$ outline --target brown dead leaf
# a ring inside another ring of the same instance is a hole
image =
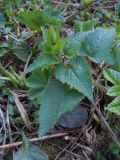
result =
[[[24,108],[23,104],[22,104],[18,98],[17,94],[16,93],[12,91],[12,93],[15,103],[17,107],[24,122],[27,129],[30,130],[31,130],[31,125],[30,121],[28,117],[28,115],[25,109]]]

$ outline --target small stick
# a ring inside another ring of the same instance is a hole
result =
[[[24,68],[24,72],[25,72],[28,66],[28,65],[33,53],[31,52],[26,62],[26,64]]]
[[[110,134],[112,139],[116,144],[120,149],[120,144],[116,135],[110,127],[108,123],[102,114],[101,111],[100,111],[95,103],[96,102],[92,102],[92,104],[98,114],[100,118],[104,124],[106,128]]]
[[[46,140],[52,138],[62,137],[68,135],[69,133],[64,132],[62,133],[57,133],[49,135],[48,135],[41,137],[29,139],[30,142],[38,142],[44,140]],[[2,145],[0,146],[0,150],[9,149],[11,148],[20,146],[23,142],[24,141],[19,141],[21,142],[9,143],[11,144]]]
[[[61,2],[53,0],[52,1],[52,3],[55,4],[64,5],[76,7],[80,7],[80,4],[68,3]]]

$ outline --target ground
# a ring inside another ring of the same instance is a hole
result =
[[[120,160],[120,154],[119,147],[112,141],[112,137],[110,132],[106,128],[100,117],[96,111],[93,105],[91,108],[91,104],[87,98],[84,98],[80,104],[80,105],[84,105],[88,113],[89,113],[87,121],[85,124],[78,128],[71,128],[62,127],[58,123],[50,133],[56,135],[52,138],[49,137],[45,140],[39,142],[35,142],[40,148],[44,150],[51,160]],[[0,49],[1,51],[0,56],[0,60],[5,69],[8,69],[9,66],[12,66],[10,70],[13,74],[14,72],[19,73],[25,71],[26,69],[38,55],[39,51],[36,40],[40,34],[36,30],[31,32],[29,27],[27,27],[21,23],[20,24],[16,18],[18,13],[23,10],[32,10],[36,7],[38,9],[43,7],[43,1],[36,1],[37,3],[29,1],[22,2],[22,0],[20,4],[15,3],[11,5],[5,3],[1,1],[0,4]],[[18,142],[22,140],[22,132],[24,132],[29,139],[33,138],[38,137],[37,133],[38,127],[38,113],[39,107],[35,100],[31,101],[27,96],[28,92],[28,88],[21,83],[18,89],[15,85],[11,85],[8,80],[5,84],[1,80],[0,85],[0,96],[0,146],[14,142]],[[103,26],[105,27],[114,26],[119,22],[120,15],[116,15],[116,0],[96,0],[83,2],[71,1],[59,1],[55,0],[51,2],[53,8],[59,9],[64,17],[64,22],[60,30],[60,34],[65,37],[74,34],[76,30],[80,30],[79,25],[78,26],[74,24],[76,20],[83,22],[90,20],[94,18],[98,20],[95,25],[92,29]],[[98,64],[92,62],[92,74],[96,82],[99,82],[104,87],[98,86],[98,88],[94,85],[94,90],[95,104],[100,110],[105,119],[109,124],[114,133],[120,141],[120,117],[115,114],[111,113],[106,110],[107,104],[113,99],[106,95],[106,90],[105,86],[107,82],[101,73],[102,67],[106,65],[104,63]],[[11,160],[14,152],[18,150],[18,146],[9,148],[9,145],[5,150],[4,146],[0,151],[0,159]],[[32,123],[32,129],[29,128],[29,119],[27,122],[27,128],[24,119],[21,115],[22,112],[18,110],[15,106],[21,104],[25,110],[25,115],[29,117],[29,118]],[[2,69],[0,70],[0,76],[4,76]],[[34,54],[30,53],[31,49],[35,50]],[[55,136],[59,133],[63,134],[62,136]],[[15,97],[14,93],[17,93],[17,97]],[[86,29],[82,26],[81,30]],[[21,39],[24,39],[24,42],[21,42]],[[29,77],[31,74],[30,72],[27,76]],[[11,95],[11,90],[13,91]],[[14,100],[18,100],[17,102]]]

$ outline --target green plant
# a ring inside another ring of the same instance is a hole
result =
[[[19,22],[24,24],[28,26],[30,28],[34,30],[38,30],[39,31],[41,26],[50,25],[50,24],[60,27],[61,23],[63,22],[63,18],[60,12],[58,11],[60,10],[54,10],[50,7],[49,7],[45,8],[45,9],[41,11],[41,10],[25,11],[20,12],[17,18]]]
[[[85,3],[88,4],[92,2],[92,0],[84,0]]]
[[[0,68],[1,73],[0,80],[1,95],[0,102],[1,108],[0,110],[4,118],[2,122],[6,124],[2,128],[2,142],[4,139],[4,130],[7,142],[14,140],[21,140],[13,133],[16,128],[11,128],[16,126],[18,131],[21,129],[27,133],[27,128],[35,129],[39,123],[39,135],[42,136],[49,132],[55,125],[62,114],[70,110],[86,97],[90,103],[94,106],[93,82],[96,87],[106,89],[105,87],[95,81],[92,76],[94,72],[93,66],[98,67],[97,63],[107,64],[120,73],[120,64],[119,60],[120,56],[120,50],[118,42],[119,38],[119,18],[117,9],[116,16],[114,16],[113,24],[115,28],[106,28],[100,27],[96,28],[99,24],[97,19],[91,18],[96,16],[91,14],[92,11],[89,6],[88,9],[84,9],[84,5],[89,5],[93,0],[83,0],[80,2],[71,6],[71,1],[68,5],[64,2],[56,4],[57,1],[54,2],[49,0],[2,0],[2,3],[0,11],[0,61],[1,59]],[[29,143],[29,142],[24,136],[23,140],[23,144],[18,151],[14,153],[14,160],[19,159],[48,159],[45,153],[38,147]],[[10,66],[5,69],[4,66],[8,61],[8,56],[16,61],[15,68],[18,69],[18,66],[21,62],[20,69],[21,71],[24,67],[24,73],[18,72]],[[112,13],[107,12],[107,11],[103,9],[100,17],[100,26],[104,16],[110,20]],[[71,36],[66,35],[68,26],[72,28],[75,21],[75,26],[76,32]],[[73,14],[69,13],[70,8],[72,7],[76,9],[79,4],[82,10],[81,10],[79,15],[73,12]],[[6,130],[9,126],[5,122],[9,123],[8,119],[16,125],[14,126],[10,122],[10,130],[12,135],[8,136]],[[97,159],[105,159],[100,152],[97,155]],[[23,112],[20,112],[21,104],[23,110],[24,106],[27,111]],[[78,18],[73,22],[67,20],[73,19],[74,15]],[[2,99],[5,99],[5,103],[6,107],[2,106]],[[27,120],[31,126],[27,127],[26,121]],[[104,26],[109,26],[109,24],[105,22]],[[66,16],[65,21],[62,15]],[[116,84],[118,91],[120,88]],[[63,12],[58,11],[62,8]],[[51,8],[56,5],[55,9]],[[7,158],[11,159],[12,155]],[[26,120],[23,118],[25,114]],[[26,125],[25,131],[24,129],[24,125]]]
[[[106,160],[106,158],[104,156],[101,152],[97,152],[96,160]]]
[[[75,24],[74,25],[77,32],[79,32],[88,31],[92,29],[97,25],[98,21],[97,19],[91,19],[93,20],[84,21],[84,22],[77,20],[75,20]]]
[[[115,114],[120,115],[120,72],[118,72],[112,69],[104,69],[103,73],[106,79],[111,82],[114,86],[110,87],[107,92],[107,95],[114,97],[116,97],[110,104],[109,103],[107,108],[110,112],[117,113]]]
[[[109,142],[109,147],[110,151],[114,154],[112,155],[115,155],[117,160],[119,160],[120,156],[120,151],[117,147],[115,143],[111,142],[110,144]]]
[[[78,102],[82,100],[85,95],[89,100],[93,101],[92,80],[92,76],[90,71],[90,67],[88,60],[93,61],[99,63],[103,61],[109,64],[114,64],[114,52],[112,52],[115,45],[115,29],[109,29],[99,28],[94,31],[79,32],[73,35],[66,38],[60,38],[59,31],[54,28],[56,27],[50,26],[51,27],[42,29],[42,33],[43,37],[39,40],[38,44],[41,48],[41,52],[40,56],[36,59],[34,61],[27,69],[25,73],[32,72],[32,76],[27,79],[26,83],[30,89],[29,88],[29,93],[30,99],[37,99],[40,106],[39,119],[40,125],[39,134],[42,135],[46,134],[49,130],[53,128],[55,123],[56,123],[61,114],[66,112],[74,107]],[[103,55],[106,54],[106,56]]]
[[[0,76],[0,80],[3,84],[5,80],[6,81],[7,81],[11,83],[12,84],[14,84],[12,85],[18,88],[26,88],[25,81],[25,79],[23,75],[20,75],[16,73],[12,66],[8,68],[10,69],[10,71],[6,70],[0,62],[0,69],[2,70],[6,77]]]
[[[12,38],[8,35],[8,37],[7,41],[1,44],[0,49],[0,58],[5,57],[3,56],[12,54],[14,55],[19,59],[24,62],[26,62],[28,57],[29,57],[29,55],[31,51],[32,50],[30,46],[28,46],[28,45],[24,40],[23,38],[19,39],[18,38],[16,42],[16,40]],[[3,28],[5,33],[6,30],[7,31],[7,28]],[[5,34],[7,35],[9,33]]]

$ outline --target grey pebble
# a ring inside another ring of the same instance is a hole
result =
[[[78,105],[71,111],[67,112],[64,114],[62,114],[58,121],[58,124],[63,127],[72,129],[80,127],[86,123],[88,119],[88,114],[87,110],[84,106]]]

